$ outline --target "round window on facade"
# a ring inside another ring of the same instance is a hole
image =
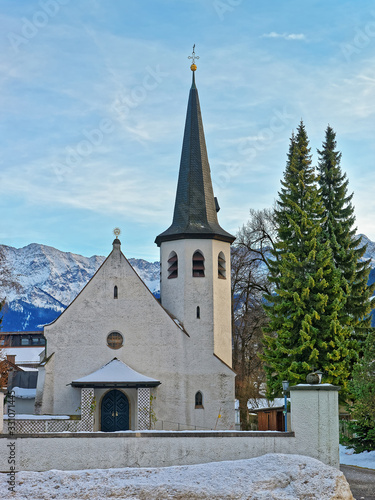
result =
[[[112,349],[118,349],[122,347],[123,345],[123,336],[118,332],[111,332],[107,337],[107,345]]]

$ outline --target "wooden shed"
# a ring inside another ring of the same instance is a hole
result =
[[[258,416],[258,430],[261,431],[271,430],[276,431],[285,431],[284,416],[284,406],[278,407],[273,407],[254,409],[251,410],[251,413],[256,413]]]

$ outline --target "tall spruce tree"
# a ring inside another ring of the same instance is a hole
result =
[[[275,213],[278,232],[278,239],[269,261],[270,269],[270,280],[274,285],[274,293],[265,296],[267,302],[265,309],[270,321],[265,330],[263,359],[267,377],[267,392],[269,397],[274,397],[280,393],[282,380],[289,380],[290,384],[304,383],[307,374],[314,368],[322,370],[325,374],[325,381],[346,387],[349,374],[347,358],[349,353],[348,329],[339,323],[339,315],[345,301],[345,297],[341,286],[339,271],[335,268],[329,240],[322,238],[322,224],[324,224],[324,211],[311,158],[309,143],[304,125],[301,120],[296,136],[292,135],[284,177]]]
[[[349,384],[350,394],[354,402],[349,408],[350,413],[352,414],[353,420],[349,422],[349,428],[353,434],[352,437],[343,438],[343,443],[347,446],[353,447],[355,453],[360,453],[364,451],[371,451],[375,450],[375,353],[375,332],[372,328],[366,339],[364,346],[364,355],[354,367],[352,379]]]
[[[348,180],[345,173],[343,174],[340,167],[341,153],[336,150],[336,135],[332,128],[328,125],[325,135],[322,150],[318,150],[319,157],[318,168],[319,175],[318,180],[321,190],[321,195],[324,208],[323,237],[330,241],[335,265],[341,275],[341,286],[346,297],[346,301],[340,313],[340,323],[351,328],[352,347],[351,352],[354,356],[352,362],[356,361],[363,348],[364,341],[371,327],[371,303],[370,298],[374,290],[374,286],[367,286],[370,270],[370,261],[359,261],[365,252],[366,247],[359,248],[361,237],[356,236],[354,208],[351,202],[353,194],[348,195]]]

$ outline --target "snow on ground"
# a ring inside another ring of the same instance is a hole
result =
[[[363,452],[359,454],[354,454],[354,450],[350,448],[346,448],[340,444],[340,464],[347,465],[351,465],[371,469],[375,469],[375,451],[367,452]]]
[[[124,500],[160,500],[175,499],[216,500],[220,499],[287,500],[353,500],[349,486],[343,474],[338,470],[309,457],[295,455],[269,454],[253,459],[161,468],[147,468],[101,469],[78,471],[19,472],[16,476],[15,494],[8,495],[7,475],[0,473],[0,498],[11,498],[17,500],[85,499],[96,500],[110,498],[120,498]]]

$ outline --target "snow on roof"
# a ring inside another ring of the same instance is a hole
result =
[[[273,400],[269,400],[265,398],[260,399],[256,400],[256,404],[251,406],[250,409],[263,409],[270,408],[279,407],[284,405],[284,399],[282,398],[276,398]]]
[[[14,396],[17,398],[24,399],[34,399],[36,395],[36,388],[29,389],[25,388],[15,387],[11,390],[15,392]]]
[[[3,348],[3,354],[5,359],[7,355],[15,355],[15,364],[32,363],[39,363],[40,359],[40,355],[44,350],[46,346],[41,346],[37,347],[14,347],[6,348],[8,347]]]
[[[259,398],[255,399],[249,399],[247,403],[247,406],[249,410],[262,408],[263,409],[270,408],[279,407],[284,405],[284,398],[276,398],[272,401],[265,398]],[[239,401],[235,399],[235,409],[239,410]],[[289,402],[289,397],[288,400]]]
[[[72,381],[73,386],[96,386],[100,385],[104,386],[110,384],[116,385],[137,386],[141,385],[148,386],[155,386],[160,384],[160,381],[146,376],[137,372],[121,361],[115,358],[94,372],[77,380]]]

